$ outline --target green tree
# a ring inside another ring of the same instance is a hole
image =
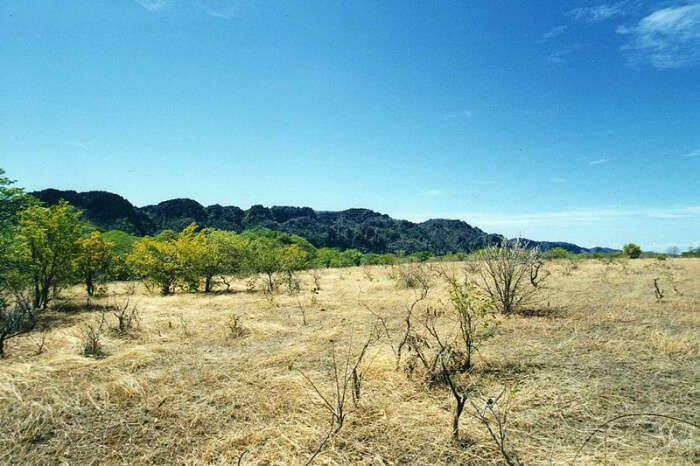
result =
[[[85,284],[89,303],[89,297],[94,296],[95,286],[96,282],[105,280],[112,264],[114,243],[107,240],[98,232],[94,231],[87,236],[78,240],[78,251],[77,256],[74,261],[74,265],[78,273]]]
[[[625,245],[624,244],[623,251],[629,258],[636,258],[640,257],[641,253],[641,249],[640,246],[639,246],[634,243],[629,243]]]
[[[214,282],[214,278],[218,276],[228,289],[230,288],[230,283],[227,278],[229,276],[239,276],[245,274],[250,270],[251,255],[250,241],[246,238],[234,232],[218,230],[207,230],[208,246],[203,269],[205,285],[205,292],[210,292]]]
[[[66,200],[61,200],[58,204],[48,207],[32,206],[20,212],[20,233],[19,238],[26,247],[26,259],[32,282],[34,294],[33,305],[35,309],[46,309],[50,298],[50,292],[70,280],[72,272],[72,264],[78,252],[78,241],[85,225],[80,221],[81,211],[75,210]]]
[[[198,225],[193,222],[177,235],[175,242],[175,246],[177,261],[179,268],[179,279],[182,286],[193,292],[198,291],[201,280],[205,274],[205,268],[212,255],[213,249],[209,247],[207,236],[203,230],[197,231]]]
[[[264,274],[267,279],[267,292],[273,293],[275,286],[274,275],[281,270],[281,260],[282,256],[281,249],[273,239],[266,237],[259,237],[251,242],[252,263],[252,267],[255,272]]]
[[[132,251],[127,258],[127,262],[147,286],[158,286],[162,295],[167,295],[173,292],[180,275],[180,268],[175,241],[160,235],[156,237],[145,237],[133,244]]]

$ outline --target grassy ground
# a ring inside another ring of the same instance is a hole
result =
[[[41,334],[37,332],[9,341],[7,358],[0,361],[0,463],[236,463],[245,451],[241,464],[304,464],[328,432],[330,416],[301,372],[307,375],[325,395],[331,392],[330,360],[333,346],[341,359],[350,347],[357,354],[376,321],[366,307],[388,318],[389,328],[400,330],[404,308],[413,301],[416,290],[399,288],[386,267],[320,270],[320,292],[312,293],[312,272],[301,273],[302,291],[297,297],[281,292],[271,301],[261,292],[246,292],[245,282],[234,282],[232,293],[156,296],[138,285],[130,300],[142,312],[141,330],[125,337],[108,330],[104,339],[105,357],[82,357],[79,339],[84,325],[94,320],[100,312],[85,310],[80,289],[68,291],[68,300],[47,314],[46,350],[37,355]],[[487,397],[516,386],[509,400],[508,434],[521,459],[528,464],[554,463],[669,464],[698,464],[700,430],[669,419],[637,416],[621,419],[603,428],[574,456],[594,428],[610,417],[631,413],[656,413],[679,417],[698,424],[700,409],[700,259],[619,261],[609,266],[598,261],[548,263],[551,277],[539,302],[519,315],[501,321],[494,337],[482,346],[473,375],[459,380]],[[461,442],[450,441],[453,395],[443,386],[428,388],[419,379],[395,370],[395,358],[386,340],[371,345],[361,366],[364,376],[359,408],[348,402],[350,412],[342,429],[329,440],[315,461],[319,464],[373,464],[500,463],[502,458],[485,428],[465,411],[461,423]],[[420,309],[446,302],[447,287],[436,275],[433,288]],[[124,302],[134,284],[110,284],[109,294],[98,303]],[[245,334],[233,338],[226,325],[233,313],[239,316]],[[652,279],[657,278],[666,296],[656,301]],[[108,324],[112,328],[117,320],[110,314]],[[448,264],[461,272],[464,264]]]

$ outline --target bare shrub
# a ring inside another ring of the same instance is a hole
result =
[[[658,278],[654,278],[653,283],[655,296],[658,302],[660,300],[664,297],[664,292],[660,288],[658,284]]]
[[[250,334],[250,330],[246,328],[241,325],[241,317],[235,313],[231,313],[228,317],[224,324],[228,332],[228,336],[233,339],[241,338]]]
[[[287,288],[288,295],[294,295],[298,294],[301,290],[301,283],[294,272],[293,270],[288,270],[283,272],[282,279],[283,282]]]
[[[39,333],[38,337],[38,341],[35,340],[36,347],[35,354],[39,355],[45,352],[46,348],[46,344],[48,331],[48,327],[43,327]]]
[[[526,249],[518,239],[512,243],[504,239],[499,245],[491,246],[481,251],[482,264],[478,273],[479,279],[476,283],[494,302],[502,313],[509,315],[516,311],[519,307],[533,298],[540,288],[528,284],[531,272],[540,260],[540,254],[538,249]]]
[[[375,280],[374,279],[371,268],[368,266],[363,266],[362,268],[364,277],[368,280],[371,281]]]
[[[380,329],[378,333],[378,338],[385,337],[396,359],[396,369],[398,370],[400,366],[403,348],[409,343],[413,333],[413,316],[414,310],[418,304],[426,298],[430,290],[431,284],[429,281],[424,281],[424,286],[420,288],[419,293],[411,304],[406,307],[405,316],[403,320],[404,324],[404,329],[400,336],[395,337],[393,332],[390,328],[386,317],[379,314],[366,305],[363,306],[378,320]]]
[[[312,380],[304,372],[299,371],[321,400],[321,404],[332,416],[331,425],[335,426],[334,433],[338,432],[343,425],[348,412],[345,407],[350,390],[356,408],[359,404],[363,375],[359,368],[369,346],[378,339],[376,332],[371,332],[367,340],[357,356],[353,357],[351,342],[346,353],[344,362],[338,362],[336,355],[335,344],[332,345],[331,356],[332,395],[328,396],[324,394]]]
[[[102,342],[107,325],[106,320],[106,313],[100,312],[98,317],[96,317],[91,321],[82,326],[80,335],[81,345],[81,351],[82,355],[87,356],[99,357],[105,354]]]
[[[410,265],[405,265],[397,268],[397,279],[399,288],[417,288],[421,289],[428,288],[432,286],[430,275],[424,266],[415,264]]]
[[[321,276],[318,272],[317,270],[314,270],[312,275],[313,283],[313,292],[316,293],[321,290],[321,287],[320,282]]]
[[[11,305],[4,302],[0,302],[0,357],[4,357],[5,343],[11,338],[27,332],[34,328],[35,320],[32,313],[24,306],[18,303]]]
[[[139,329],[141,321],[141,315],[137,307],[130,305],[130,300],[128,299],[120,304],[115,301],[112,314],[117,320],[117,328],[114,328],[116,332],[123,335]]]
[[[505,387],[498,396],[494,398],[489,398],[485,401],[482,400],[478,402],[471,399],[469,401],[472,408],[472,416],[485,426],[494,442],[498,447],[502,457],[507,464],[513,466],[519,466],[521,463],[517,452],[515,448],[508,437],[507,426],[508,417],[510,410],[510,398],[514,392],[513,390],[509,391]]]

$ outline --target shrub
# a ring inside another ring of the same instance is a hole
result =
[[[477,284],[491,299],[503,314],[511,314],[520,306],[524,304],[536,294],[540,287],[528,286],[531,271],[540,260],[540,254],[538,248],[526,249],[519,240],[512,242],[504,239],[501,244],[489,247],[480,252],[481,264],[478,274],[480,279]]]
[[[639,246],[634,243],[629,243],[625,245],[624,244],[623,250],[624,254],[625,254],[630,258],[636,258],[640,257],[641,253],[641,249],[640,246]]]
[[[82,326],[80,337],[81,341],[82,355],[87,356],[99,357],[104,355],[102,340],[106,327],[106,320],[104,312],[100,312],[100,317],[93,318],[93,320]]]
[[[431,278],[422,265],[403,265],[398,268],[396,278],[400,288],[430,288],[431,284]]]

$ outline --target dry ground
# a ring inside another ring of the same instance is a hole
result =
[[[137,304],[144,318],[139,332],[128,337],[107,333],[104,358],[81,357],[79,338],[82,326],[100,313],[83,309],[84,298],[79,289],[70,291],[70,300],[47,314],[46,350],[36,355],[40,332],[10,340],[7,357],[0,361],[0,459],[2,463],[235,463],[245,451],[241,464],[304,464],[328,430],[329,416],[299,371],[303,371],[325,391],[330,391],[329,357],[333,341],[340,355],[351,346],[357,351],[376,321],[364,305],[390,318],[390,326],[399,329],[405,306],[411,302],[416,290],[398,288],[384,267],[320,270],[320,293],[312,295],[312,272],[301,274],[303,289],[298,297],[279,292],[272,303],[262,292],[247,293],[243,281],[234,283],[235,293],[157,296],[138,286],[130,301]],[[629,413],[660,413],[699,423],[700,259],[618,261],[610,266],[590,259],[575,267],[564,261],[547,264],[552,274],[540,302],[521,315],[503,320],[494,337],[483,345],[470,384],[488,396],[498,393],[503,386],[518,387],[510,402],[509,434],[523,461],[529,464],[556,463],[691,464],[700,462],[698,429],[674,421],[640,416],[621,419],[600,430],[575,458],[577,449],[597,425],[614,416]],[[384,340],[370,347],[362,367],[365,374],[361,403],[315,460],[319,464],[491,464],[503,461],[485,429],[464,411],[460,444],[449,441],[453,400],[445,387],[431,388],[395,369],[393,352]],[[224,324],[234,312],[250,333],[233,339]],[[428,300],[420,305],[437,305],[446,298],[446,285],[436,278]],[[129,283],[110,284],[110,294],[102,303],[126,299]],[[658,277],[666,296],[658,303],[654,296],[652,280]],[[464,264],[446,264],[461,272]],[[302,322],[302,307],[308,324]]]

